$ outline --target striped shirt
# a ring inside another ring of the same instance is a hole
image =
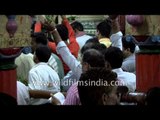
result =
[[[64,103],[62,104],[65,105],[80,105],[81,104],[78,92],[78,87],[77,89],[78,82],[75,83],[71,86],[67,92],[67,95]]]

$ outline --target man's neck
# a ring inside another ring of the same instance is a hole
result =
[[[79,31],[76,33],[76,37],[78,37],[82,36],[86,34],[84,31]]]

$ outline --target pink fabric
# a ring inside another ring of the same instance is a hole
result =
[[[78,83],[77,82],[75,83],[71,86],[67,92],[66,100],[65,101],[63,105],[80,105],[80,103],[81,105],[79,96],[78,92],[78,88],[77,87]]]

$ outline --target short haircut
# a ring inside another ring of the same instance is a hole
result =
[[[111,28],[111,22],[108,18],[107,20],[105,20],[101,22],[97,25],[97,29],[100,33],[101,35],[106,37],[109,38],[110,36],[112,26]]]
[[[65,25],[61,24],[57,25],[56,26],[57,30],[59,34],[63,41],[65,41],[69,38],[68,31],[67,27]]]
[[[94,49],[88,49],[90,50],[86,50],[83,55],[82,60],[82,61],[87,63],[92,67],[105,67],[105,60],[103,55],[98,51]]]
[[[48,62],[49,59],[51,55],[51,49],[47,46],[43,45],[39,45],[36,49],[35,53],[36,55],[36,56],[40,62]]]
[[[95,105],[103,105],[102,96],[105,92],[105,94],[110,94],[113,88],[113,86],[108,86],[104,83],[110,84],[117,80],[117,74],[113,72],[112,71],[105,68],[90,68],[86,73],[82,73],[78,84],[78,91],[80,99],[82,105],[90,106]],[[103,83],[99,85],[97,84],[90,84],[93,83],[99,82],[98,81]],[[84,84],[85,82],[85,86]]]
[[[134,37],[130,35],[125,35],[127,36],[123,36],[122,39],[122,44],[124,48],[125,49],[130,48],[130,52],[133,53],[134,53],[135,49],[135,45],[133,41],[134,39]]]
[[[100,43],[97,37],[93,37],[93,38],[88,39],[85,44],[90,43]]]
[[[104,55],[106,49],[107,49],[105,45],[103,44],[91,42],[87,43],[83,46],[81,50],[81,54],[83,54],[86,50],[91,49],[95,49],[99,51]]]
[[[123,53],[119,48],[115,47],[110,47],[106,49],[105,54],[105,60],[110,63],[110,64],[112,68],[112,69],[121,68],[123,61]]]
[[[35,33],[31,34],[31,37],[34,38],[36,39],[34,39],[37,44],[47,45],[48,41],[46,35],[42,32],[37,32],[39,33]]]
[[[72,22],[74,23],[71,23],[72,28],[75,30],[76,29],[80,31],[83,31],[84,30],[83,26],[80,22],[76,21]]]

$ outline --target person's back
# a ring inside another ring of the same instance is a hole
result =
[[[109,38],[111,31],[111,22],[108,18],[107,20],[105,20],[101,22],[97,25],[97,36],[99,40],[100,43],[105,45],[107,48],[111,46],[112,43],[111,42]]]
[[[29,72],[29,80],[32,80],[30,79],[35,78],[33,79],[38,81],[37,82],[35,81],[29,81],[29,88],[32,89],[41,89],[49,91],[57,92],[61,90],[60,89],[59,86],[56,86],[60,84],[59,82],[59,78],[57,73],[49,66],[48,67],[47,63],[41,62],[39,63],[34,66],[33,67]],[[34,84],[31,84],[32,83]]]
[[[134,92],[136,87],[135,80],[136,82],[136,78],[135,74],[128,72],[123,71],[120,67],[119,69],[115,69],[111,70],[113,71],[118,74],[116,75],[119,77],[117,77],[122,83],[124,85],[128,87],[130,92]]]
[[[55,71],[55,70],[50,67],[47,63],[50,57],[51,53],[50,49],[46,46],[40,46],[36,48],[34,59],[35,63],[37,63],[29,72],[29,85],[28,83],[29,89],[33,90],[35,89],[40,90],[44,90],[54,92],[59,92],[60,90],[60,80],[58,75]],[[48,101],[44,99],[33,99],[31,102],[31,104],[42,104]]]
[[[93,37],[89,36],[90,35],[84,35],[82,36],[76,37],[76,41],[78,42],[80,49],[84,46],[87,41],[88,40]]]
[[[108,63],[109,62],[110,65],[113,71],[117,73],[118,77],[117,78],[121,81],[123,85],[127,86],[130,92],[134,92],[136,88],[136,78],[135,74],[123,71],[121,68],[123,60],[123,53],[119,48],[115,47],[110,47],[106,50],[105,55],[105,59]]]

